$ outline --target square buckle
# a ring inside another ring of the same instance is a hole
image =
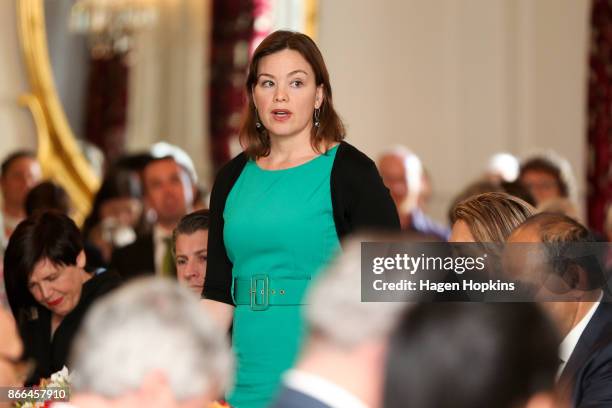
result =
[[[261,274],[251,276],[250,291],[250,304],[251,310],[256,311],[262,311],[268,309],[269,305],[269,280],[268,275]],[[262,302],[258,302],[258,294],[262,295]],[[262,285],[258,285],[258,282],[262,282]]]

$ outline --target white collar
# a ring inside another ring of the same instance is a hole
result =
[[[559,376],[566,364],[569,360],[583,332],[600,304],[603,294],[601,294],[598,300],[593,305],[577,325],[573,327],[569,333],[565,337],[561,343],[559,349],[559,357],[561,362],[558,373]]]
[[[369,408],[360,399],[348,391],[320,376],[291,368],[284,376],[284,383],[291,388],[314,398],[333,408]]]

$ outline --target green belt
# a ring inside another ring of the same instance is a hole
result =
[[[239,278],[234,278],[234,301],[236,305],[249,305],[251,309],[256,311],[265,310],[270,306],[276,306],[299,305],[304,304],[303,297],[306,290],[310,282],[310,278],[296,279],[283,278],[279,279],[269,278],[265,273],[251,276],[251,279]]]

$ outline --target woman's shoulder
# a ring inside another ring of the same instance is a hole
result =
[[[334,165],[334,169],[343,173],[348,172],[353,174],[357,173],[368,172],[376,168],[374,161],[364,153],[352,145],[342,140],[339,145]]]
[[[247,162],[247,157],[244,151],[240,153],[228,162],[223,165],[218,171],[215,176],[213,187],[213,192],[212,196],[217,196],[219,192],[223,192],[222,196],[228,194],[236,180],[238,179]]]
[[[99,268],[92,272],[92,277],[83,284],[83,300],[87,302],[105,294],[120,286],[122,280],[120,276],[116,271],[108,269]]]
[[[247,162],[247,157],[245,152],[241,152],[241,153],[237,155],[232,159],[226,163],[221,167],[217,173],[216,179],[225,177],[229,177],[233,174],[237,172],[239,173],[243,169]]]

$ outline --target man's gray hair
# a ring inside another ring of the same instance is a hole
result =
[[[222,391],[229,387],[232,359],[225,334],[212,320],[190,291],[170,280],[155,278],[144,278],[133,281],[100,301],[88,313],[76,339],[71,355],[72,385],[74,391],[91,393],[108,398],[117,398],[140,388],[147,375],[157,370],[165,375],[175,398],[179,401],[199,396],[214,390]]]
[[[313,333],[324,341],[342,347],[351,348],[370,340],[374,340],[386,337],[396,325],[400,312],[405,309],[407,303],[395,302],[361,302],[361,242],[370,242],[384,240],[385,236],[372,236],[360,235],[347,240],[343,246],[343,251],[321,275],[317,278],[308,294],[308,305],[306,309],[306,318]],[[392,239],[398,237],[386,237]]]

